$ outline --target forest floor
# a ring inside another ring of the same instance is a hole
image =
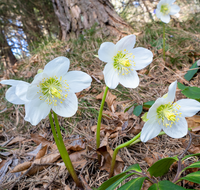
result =
[[[80,70],[89,74],[93,80],[91,86],[87,89],[77,94],[79,101],[79,108],[75,116],[68,118],[59,117],[59,123],[61,127],[63,138],[78,175],[83,175],[83,181],[93,188],[98,188],[102,183],[108,179],[109,169],[111,158],[111,153],[110,149],[114,150],[115,147],[131,139],[141,131],[144,123],[140,117],[149,109],[144,108],[141,115],[137,116],[133,114],[133,107],[127,112],[123,111],[135,103],[141,105],[145,102],[155,100],[166,93],[170,84],[176,80],[188,86],[195,86],[200,87],[200,71],[189,81],[185,80],[184,76],[192,65],[200,58],[200,26],[200,15],[198,14],[193,18],[183,23],[176,22],[172,21],[166,28],[166,62],[162,57],[162,23],[152,23],[148,24],[135,33],[136,37],[136,47],[146,47],[153,52],[154,56],[153,62],[146,68],[138,72],[140,83],[136,89],[129,89],[120,85],[114,90],[109,90],[104,109],[101,130],[101,140],[103,144],[100,151],[103,156],[103,161],[99,166],[97,159],[95,131],[97,123],[97,119],[101,101],[103,89],[105,85],[102,71],[105,65],[96,57],[100,44],[106,41],[111,41],[116,43],[120,37],[99,37],[95,36],[95,29],[88,30],[85,34],[76,39],[66,42],[62,42],[58,40],[44,41],[39,47],[32,52],[30,57],[19,61],[16,65],[5,69],[0,75],[1,79],[17,79],[31,82],[36,74],[38,69],[42,68],[51,60],[59,56],[65,56],[69,58],[71,63],[70,70]],[[10,87],[0,85],[0,182],[0,189],[39,189],[57,189],[72,190],[77,189],[75,184],[63,164],[53,138],[48,118],[41,121],[36,127],[23,120],[25,114],[23,105],[14,105],[6,101],[5,96],[5,92]],[[125,170],[129,166],[133,164],[138,163],[144,172],[148,174],[147,169],[156,161],[162,158],[180,155],[185,149],[189,141],[189,135],[179,139],[173,139],[166,135],[161,135],[145,143],[140,142],[132,146],[120,150],[118,154],[121,159],[117,162],[117,168],[115,174]],[[186,154],[200,153],[200,142],[199,137],[193,135],[192,144]],[[200,120],[198,116],[188,119],[188,124],[190,128],[195,126],[199,127],[191,133],[198,135],[200,128]],[[176,174],[177,163],[174,163],[167,174],[160,178],[161,180],[165,179],[172,180]],[[199,185],[185,180],[177,184],[183,187],[193,189],[200,189]],[[184,161],[185,166],[200,159],[197,156]],[[177,87],[176,100],[186,98]],[[141,189],[146,190],[151,184],[147,180]],[[21,177],[34,162],[35,164],[25,177]],[[197,171],[196,168],[186,172],[192,172]],[[40,166],[48,163],[49,166]],[[15,167],[15,173],[12,171]]]

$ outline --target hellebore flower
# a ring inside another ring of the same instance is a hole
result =
[[[157,99],[150,109],[149,110],[147,114],[147,121],[144,125],[141,132],[141,142],[145,142],[157,136],[160,132],[162,130],[169,136],[173,138],[180,138],[186,135],[188,131],[188,125],[186,120],[185,117],[190,117],[194,115],[199,111],[200,111],[200,103],[197,101],[193,99],[186,99],[178,100],[177,102],[173,103],[175,96],[177,81],[174,81],[169,87],[168,93],[166,94],[162,97]]]
[[[107,63],[103,71],[105,82],[108,87],[112,89],[115,89],[120,82],[123,86],[130,88],[136,88],[139,84],[139,78],[137,74],[136,70],[141,70],[152,62],[153,56],[152,52],[150,50],[140,47],[134,48],[133,50],[134,44],[135,46],[136,39],[135,35],[130,35],[123,38],[115,44],[111,42],[106,42],[102,43],[98,52],[99,59]]]
[[[78,108],[78,101],[75,93],[81,91],[86,88],[90,86],[92,81],[91,77],[87,74],[81,71],[72,71],[68,72],[69,67],[70,63],[69,59],[65,57],[58,57],[48,63],[44,68],[44,70],[39,72],[34,78],[33,82],[30,84],[22,81],[12,80],[4,80],[0,82],[1,84],[5,84],[13,86],[6,91],[6,99],[10,102],[14,104],[25,104],[25,120],[30,122],[32,125],[36,125],[43,119],[48,115],[51,109],[57,114],[63,117],[69,117],[73,116],[76,112]]]
[[[158,3],[156,11],[156,15],[160,20],[161,18],[161,21],[165,23],[169,23],[170,19],[170,15],[173,15],[179,12],[180,11],[180,7],[178,5],[174,5],[172,4],[176,1],[174,0],[162,0]]]

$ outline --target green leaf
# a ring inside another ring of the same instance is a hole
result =
[[[200,171],[195,172],[191,173],[186,176],[181,178],[182,181],[184,179],[198,184],[200,184]]]
[[[168,172],[170,166],[176,161],[178,161],[177,155],[176,157],[174,157],[164,158],[158,161],[151,166],[148,170],[148,172],[152,175],[150,176],[154,176],[156,177],[161,176]]]
[[[182,161],[190,157],[196,156],[200,156],[200,153],[198,153],[194,154],[188,155],[183,158],[182,157]]]
[[[169,181],[165,180],[163,181],[161,181],[156,184],[154,184],[147,189],[149,190],[184,190],[186,189],[173,183]]]
[[[182,91],[183,94],[187,97],[193,99],[200,99],[200,88],[196,87],[190,87],[186,88],[183,90]]]
[[[109,179],[102,184],[98,189],[99,190],[104,190],[110,186],[114,183],[122,178],[126,175],[126,172],[122,172],[124,173],[121,173]]]
[[[132,174],[133,176],[133,173],[129,173],[131,174],[128,174],[121,178],[117,181],[109,186],[108,188],[104,189],[105,190],[113,190],[122,182],[127,178],[131,176]],[[98,188],[98,190],[99,190],[99,189]]]
[[[191,168],[200,168],[200,161],[199,161],[197,162],[196,162],[187,167],[186,167],[182,170],[185,170]]]
[[[144,181],[146,177],[139,177],[137,178],[132,180],[128,182],[119,188],[118,190],[140,190]]]
[[[127,168],[125,172],[131,171],[132,170],[142,173],[142,171],[138,163],[137,163],[133,165],[132,165]]]
[[[198,65],[197,67],[197,62],[196,62],[189,68],[192,69],[193,69],[195,70],[189,70],[184,76],[184,78],[188,81],[190,81],[197,72],[198,71]],[[193,68],[197,68],[197,69],[196,69]]]
[[[178,88],[182,90],[183,90],[187,88],[189,87],[187,86],[186,86],[183,84],[179,82],[178,83]]]
[[[133,112],[134,115],[138,116],[142,113],[143,107],[142,105],[137,105],[139,106],[136,106]]]
[[[128,111],[131,107],[138,105],[134,103],[135,104],[133,104],[124,110],[124,113]]]
[[[156,102],[154,101],[149,101],[147,102],[146,102],[142,105],[145,107],[149,108]]]

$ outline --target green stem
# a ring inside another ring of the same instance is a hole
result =
[[[127,142],[120,145],[116,147],[113,153],[111,165],[109,177],[110,178],[113,176],[114,170],[116,159],[117,154],[119,150],[119,149],[129,146],[131,146],[139,142],[141,142],[141,140],[137,138],[139,138],[141,134],[141,131],[139,134],[134,137],[134,138]],[[165,134],[164,130],[163,132],[162,130],[158,135],[158,136],[161,135]]]
[[[105,101],[108,90],[108,86],[106,86],[102,100],[99,112],[98,120],[97,124],[96,135],[96,149],[98,149],[100,145],[100,130],[101,126],[102,114]],[[101,158],[99,154],[98,156],[98,160],[100,164],[100,162]]]
[[[163,58],[165,62],[165,23],[163,23]]]
[[[116,147],[113,153],[111,165],[109,176],[110,179],[113,175],[114,171],[114,170],[116,159],[116,157],[118,153],[119,149],[129,146],[131,144],[139,138],[141,134],[141,131],[139,134],[134,137],[134,138],[127,142],[120,145]]]
[[[68,153],[64,144],[61,133],[57,117],[57,116],[53,111],[55,124],[56,125],[57,135],[54,127],[52,116],[51,113],[49,115],[52,132],[57,146],[57,147],[68,171],[72,177],[78,187],[82,187],[82,185],[80,181],[77,176],[71,161]]]

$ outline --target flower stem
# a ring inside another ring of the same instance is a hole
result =
[[[64,144],[60,130],[59,124],[58,121],[57,116],[53,111],[55,124],[56,125],[56,130],[55,130],[55,129],[51,113],[49,115],[50,122],[53,135],[58,149],[68,171],[72,177],[78,187],[82,187],[82,185],[76,174],[75,170],[74,169],[68,153]],[[56,131],[57,130],[57,133],[56,135]]]
[[[131,146],[139,142],[141,142],[141,140],[137,138],[139,138],[141,134],[141,131],[139,134],[134,137],[134,138],[127,142],[120,145],[116,147],[113,153],[111,165],[109,176],[110,179],[113,175],[114,171],[114,170],[116,159],[117,154],[119,150],[119,149],[129,146]],[[162,131],[158,134],[158,136],[160,135],[164,135],[165,133],[166,132]]]
[[[97,125],[96,134],[96,149],[98,149],[100,145],[100,130],[101,126],[102,114],[105,101],[108,90],[108,86],[106,86],[102,100],[99,112]],[[98,160],[100,164],[101,159],[100,155],[98,155]]]
[[[119,150],[120,149],[130,145],[131,144],[139,138],[141,134],[141,132],[138,134],[137,134],[134,138],[127,142],[120,145],[116,147],[113,153],[111,165],[109,176],[110,179],[113,175],[114,171],[114,170],[116,159],[117,154]]]
[[[163,23],[163,58],[165,62],[165,23]]]

